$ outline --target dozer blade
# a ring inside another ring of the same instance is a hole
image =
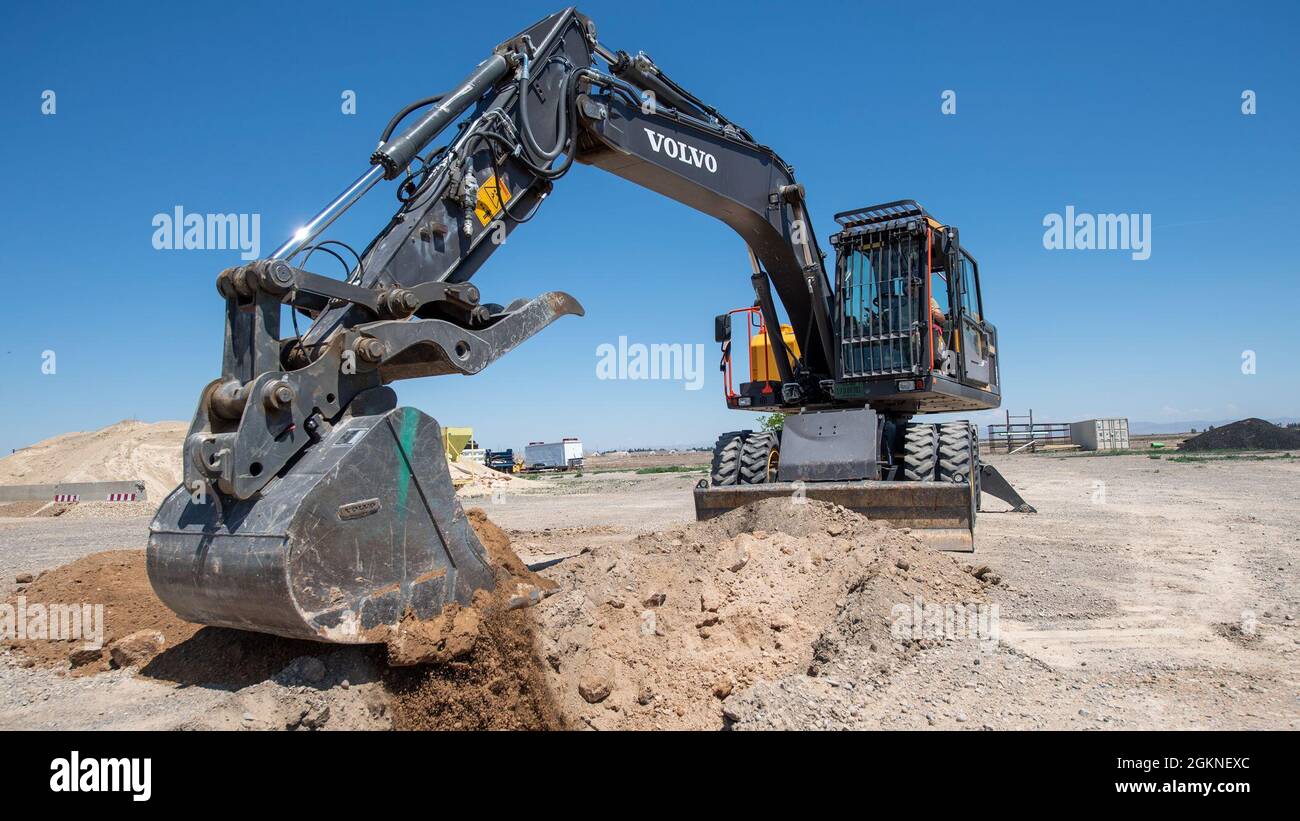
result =
[[[468,604],[476,589],[493,587],[495,576],[482,547],[454,494],[436,421],[413,408],[396,408],[383,413],[345,417],[259,494],[245,501],[214,493],[198,501],[183,486],[168,496],[151,524],[146,563],[150,581],[160,600],[187,621],[328,642],[355,643],[383,642],[409,609],[419,618],[433,618],[450,602]]]
[[[792,504],[811,499],[842,505],[871,519],[883,520],[895,526],[910,528],[913,534],[936,549],[971,553],[974,549],[974,521],[970,485],[965,483],[879,481],[870,480],[835,482],[779,482],[750,485],[713,486],[703,479],[694,490],[696,520],[705,520],[762,499],[785,498]]]

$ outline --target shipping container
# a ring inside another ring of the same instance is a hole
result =
[[[525,449],[524,466],[525,470],[565,470],[583,467],[583,446],[579,439],[566,437],[562,441],[553,443],[535,442],[529,443]]]
[[[1121,450],[1129,448],[1129,431],[1127,418],[1102,418],[1075,422],[1070,425],[1072,443],[1087,451],[1108,450]]]

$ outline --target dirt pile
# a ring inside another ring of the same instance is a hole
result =
[[[144,480],[149,499],[158,502],[180,483],[182,473],[181,450],[187,427],[187,423],[171,421],[149,423],[127,420],[96,431],[68,433],[45,440],[0,459],[0,484],[43,484],[63,482]]]
[[[457,496],[463,498],[487,497],[499,492],[510,492],[534,486],[531,481],[512,474],[507,474],[478,463],[466,460],[448,461],[448,466],[453,482],[458,485]]]
[[[829,504],[773,499],[704,522],[597,546],[548,568],[543,579],[530,572],[511,549],[509,537],[476,509],[467,514],[498,572],[498,584],[466,607],[449,607],[438,620],[406,623],[389,647],[343,647],[188,624],[157,601],[148,583],[142,550],[94,554],[39,576],[18,592],[29,602],[104,605],[103,648],[87,652],[82,642],[10,641],[10,648],[22,664],[55,667],[77,676],[129,665],[145,678],[230,691],[216,706],[187,727],[292,729],[355,728],[466,729],[816,727],[834,710],[803,709],[828,687],[879,687],[926,642],[897,633],[897,611],[916,602],[966,604],[982,601],[984,585],[957,557],[929,550],[917,537]],[[521,596],[542,600],[534,608],[514,609]]]
[[[396,727],[416,729],[547,729],[564,725],[549,693],[528,610],[509,609],[519,595],[539,597],[555,584],[532,574],[511,550],[508,537],[477,509],[468,515],[498,572],[497,590],[481,593],[471,607],[451,606],[438,620],[403,623],[406,645],[396,648],[338,646],[192,624],[181,620],[156,598],[148,581],[143,551],[127,550],[94,554],[45,573],[27,583],[8,602],[15,610],[22,604],[30,616],[32,605],[102,605],[101,646],[86,647],[94,628],[89,622],[76,639],[51,641],[31,632],[32,639],[6,639],[1,647],[13,652],[20,665],[49,667],[79,676],[104,672],[116,666],[132,666],[143,677],[185,686],[198,685],[228,689],[232,693],[191,728],[298,729]],[[418,666],[389,667],[393,660]]]
[[[240,686],[269,677],[295,657],[318,652],[324,646],[313,642],[296,642],[258,634],[202,626],[183,621],[157,599],[148,581],[143,550],[120,550],[93,554],[42,574],[16,592],[7,603],[15,607],[22,596],[30,619],[33,605],[40,605],[47,611],[56,605],[102,606],[102,648],[87,648],[85,637],[62,640],[35,640],[5,639],[3,646],[13,650],[22,663],[68,670],[73,676],[104,672],[114,666],[114,649],[142,633],[158,633],[161,637],[157,653],[138,659],[141,672],[148,677],[186,684],[204,683]],[[86,636],[95,625],[82,621],[81,636]]]
[[[668,532],[643,535],[630,542],[600,547],[547,570],[563,590],[534,609],[549,682],[564,713],[575,725],[604,729],[716,729],[742,717],[728,706],[739,693],[769,680],[817,674],[851,648],[863,648],[880,676],[911,648],[890,636],[895,608],[919,597],[934,602],[979,602],[984,587],[953,556],[930,550],[914,536],[831,504],[774,499]]]
[[[77,675],[104,671],[110,669],[110,649],[115,642],[141,630],[151,630],[162,633],[166,647],[172,647],[192,637],[199,627],[182,621],[156,599],[147,580],[143,551],[125,550],[93,554],[42,574],[20,590],[8,603],[17,606],[17,596],[24,597],[29,612],[37,605],[47,609],[57,606],[103,606],[102,649],[87,649],[85,640],[79,637],[63,640],[37,640],[5,639],[5,644],[29,663],[71,670]],[[94,627],[83,623],[80,628],[83,636]]]
[[[1250,418],[1212,429],[1182,442],[1178,449],[1182,451],[1198,451],[1227,449],[1260,450],[1284,450],[1300,448],[1300,429],[1283,428],[1259,418]]]

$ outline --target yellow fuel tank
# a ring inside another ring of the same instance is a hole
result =
[[[779,382],[780,376],[775,357],[775,353],[769,344],[766,332],[757,332],[749,338],[750,382],[762,382],[766,381]],[[781,335],[788,353],[791,368],[799,355],[799,347],[792,327],[784,323],[781,327]]]

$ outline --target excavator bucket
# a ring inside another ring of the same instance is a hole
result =
[[[347,643],[381,643],[408,611],[420,618],[436,617],[449,602],[468,603],[476,590],[494,587],[495,574],[452,488],[438,423],[416,409],[399,407],[380,414],[347,416],[283,475],[251,499],[237,500],[216,494],[197,499],[183,486],[167,497],[151,524],[146,566],[153,589],[166,605],[187,621],[321,641]]]
[[[705,520],[762,499],[785,498],[793,505],[805,503],[809,499],[838,504],[872,519],[882,520],[900,528],[905,527],[935,549],[971,553],[974,549],[975,507],[970,483],[878,481],[870,480],[831,482],[778,482],[711,486],[708,480],[701,480],[693,491],[697,520]]]

